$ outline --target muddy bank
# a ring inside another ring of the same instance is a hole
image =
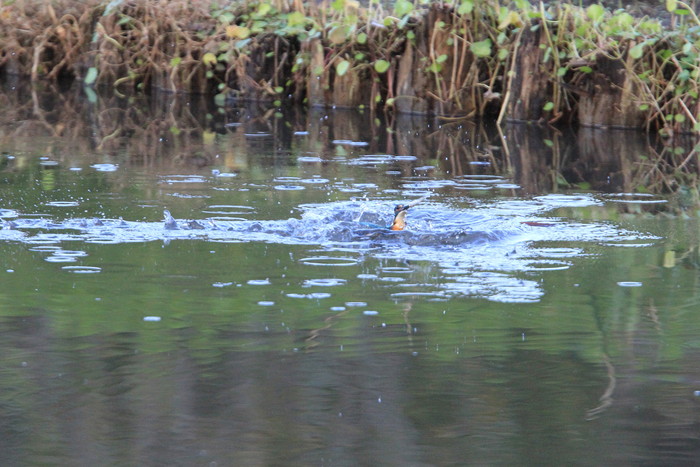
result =
[[[397,1],[393,7],[363,6],[351,1],[321,2],[286,1],[217,3],[206,1],[61,1],[50,2],[17,1],[0,9],[0,70],[8,75],[29,77],[32,81],[83,82],[89,86],[111,86],[118,92],[165,90],[170,92],[215,94],[220,106],[233,99],[264,101],[276,106],[289,101],[314,106],[361,108],[462,118],[496,116],[499,120],[578,123],[585,126],[658,129],[665,135],[700,131],[698,45],[700,20],[684,2],[667,2],[670,17],[665,24],[646,17],[638,18],[623,10],[612,12],[596,4],[583,8],[563,3],[547,7],[518,1],[507,7],[489,0],[464,0],[452,4]]]

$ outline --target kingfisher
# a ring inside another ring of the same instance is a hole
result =
[[[407,210],[412,207],[422,202],[430,196],[430,193],[410,203],[406,204],[399,204],[394,207],[394,218],[391,225],[389,227],[390,230],[396,231],[403,230],[406,226],[405,218],[407,214]]]
[[[389,228],[394,231],[403,230],[406,225],[405,219],[407,211],[410,207],[410,205],[397,204],[394,208],[394,218]]]

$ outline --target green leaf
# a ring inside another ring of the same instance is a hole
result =
[[[96,67],[90,67],[87,71],[86,75],[84,79],[84,83],[87,85],[91,85],[94,84],[98,76],[98,71]]]
[[[648,104],[640,104],[638,107],[638,108],[640,111],[644,111],[648,110],[649,106]]]
[[[629,52],[630,57],[634,59],[638,59],[642,57],[643,53],[643,48],[644,44],[640,43],[632,47]]]
[[[554,107],[554,103],[550,101],[545,104],[543,108],[544,111],[551,111]]]
[[[269,3],[260,3],[258,9],[256,13],[260,16],[265,16],[269,13],[272,8],[271,4]]]
[[[436,58],[437,63],[443,63],[447,60],[448,56],[445,54],[441,54],[443,55],[438,56],[437,60]]]
[[[675,11],[677,7],[677,1],[675,0],[666,0],[666,7],[667,11],[671,12],[671,13]]]
[[[218,16],[219,21],[220,21],[225,24],[229,24],[233,21],[235,17],[234,17],[233,13],[229,12],[225,12]]]
[[[350,62],[346,60],[341,60],[343,61],[338,62],[336,66],[336,72],[338,76],[342,76],[345,75],[348,70],[350,66]]]
[[[280,94],[284,92],[284,88],[281,86],[276,86],[274,89],[275,93]]]
[[[551,148],[552,146],[553,148],[554,144],[552,140],[548,139],[544,139],[543,141],[546,146]]]
[[[492,43],[490,39],[486,39],[478,42],[471,43],[470,49],[475,56],[479,58],[490,57],[492,50],[491,51]]]
[[[202,58],[202,61],[205,66],[215,65],[217,63],[217,59],[216,55],[210,52],[207,53],[206,52]]]
[[[390,67],[390,63],[385,60],[381,59],[374,62],[374,68],[377,73],[384,74],[389,68]]]
[[[179,65],[181,62],[181,57],[173,57],[170,61],[170,65],[171,67],[175,67]]]
[[[334,11],[341,12],[344,10],[345,6],[345,0],[335,0],[330,4]]]
[[[348,36],[348,30],[347,26],[343,25],[339,25],[330,29],[328,34],[328,38],[333,44],[338,45],[343,43],[347,40]]]
[[[227,97],[225,92],[221,92],[223,93],[219,93],[214,96],[215,106],[216,104],[219,108],[225,106],[226,101],[226,97]]]
[[[432,73],[438,73],[442,70],[442,66],[439,63],[435,62],[428,66],[426,70],[426,71]]]
[[[96,93],[95,92],[92,88],[86,86],[86,87],[83,88],[88,100],[91,104],[93,104],[97,103],[98,98]]]
[[[561,77],[565,75],[567,71],[567,68],[565,67],[560,67],[557,71],[556,75],[559,77]]]
[[[590,73],[593,71],[591,67],[587,66],[581,66],[580,68],[579,66],[579,71],[586,73]]]
[[[358,33],[357,40],[356,38],[358,44],[365,44],[367,41],[367,34],[365,33],[360,33],[359,35]]]
[[[294,11],[287,15],[287,23],[289,27],[294,27],[303,26],[306,21],[306,17],[302,13],[298,11]]]
[[[597,22],[602,18],[605,13],[604,7],[599,4],[591,4],[586,10],[587,15],[592,21]]]
[[[405,0],[396,0],[394,7],[394,14],[398,17],[402,17],[409,14],[413,11],[414,6],[411,1]]]
[[[473,10],[474,6],[474,4],[473,0],[462,0],[459,7],[458,7],[457,11],[459,15],[466,15],[470,14]]]

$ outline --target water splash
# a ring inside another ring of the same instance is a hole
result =
[[[299,205],[300,217],[278,220],[254,221],[243,219],[213,219],[189,220],[175,219],[166,210],[164,220],[156,222],[128,221],[117,219],[67,219],[59,221],[49,218],[36,218],[9,210],[2,211],[8,218],[0,231],[0,241],[20,242],[31,245],[57,246],[67,241],[97,244],[113,244],[156,241],[197,240],[216,242],[259,242],[298,245],[318,245],[330,254],[300,259],[302,265],[335,267],[359,264],[362,260],[348,254],[395,260],[409,264],[428,261],[439,269],[441,281],[414,282],[385,270],[362,280],[391,281],[395,287],[405,288],[407,292],[397,292],[396,298],[419,294],[437,300],[457,295],[477,296],[497,301],[518,302],[538,301],[543,294],[539,281],[530,275],[570,268],[570,259],[586,255],[584,244],[632,246],[649,244],[655,237],[623,229],[609,222],[570,222],[565,219],[546,217],[547,212],[557,208],[599,205],[601,201],[590,195],[548,195],[530,199],[506,200],[476,204],[472,209],[458,209],[439,203],[429,201],[410,210],[408,230],[392,231],[387,229],[390,218],[387,201],[349,201]],[[62,255],[53,253],[52,261],[58,257],[75,259],[76,255]]]

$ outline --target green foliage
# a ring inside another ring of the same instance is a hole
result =
[[[382,74],[386,72],[389,68],[390,67],[390,63],[384,59],[380,59],[380,60],[375,61],[374,66],[375,71],[378,73]]]

